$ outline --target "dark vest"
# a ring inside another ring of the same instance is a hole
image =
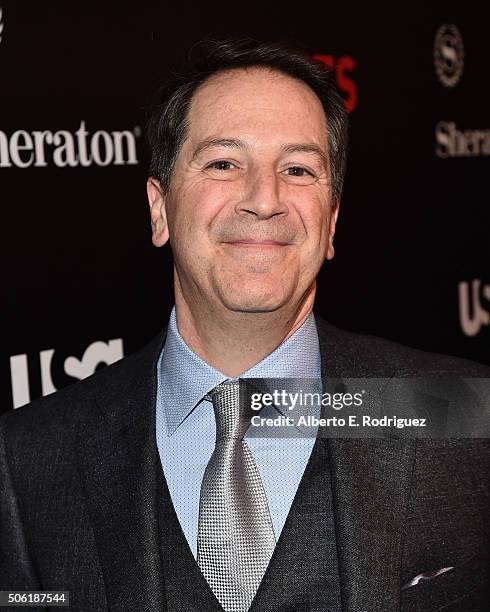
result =
[[[340,592],[330,477],[325,439],[317,439],[271,560],[250,608],[250,612],[341,612]],[[161,469],[159,469],[158,481],[163,503],[159,504],[159,521],[168,612],[210,612],[223,610],[201,573],[181,528]]]

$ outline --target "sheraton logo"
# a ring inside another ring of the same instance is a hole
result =
[[[456,86],[460,80],[463,72],[464,64],[464,46],[462,37],[460,32],[456,25],[452,24],[444,24],[437,31],[434,44],[434,63],[437,76],[441,84],[445,87],[450,88]]]
[[[132,130],[113,131],[109,132],[101,130],[91,133],[86,127],[85,121],[81,120],[79,128],[75,131],[61,130],[53,132],[49,130],[35,130],[30,132],[25,130],[17,130],[9,135],[0,129],[0,169],[13,167],[22,168],[55,166],[61,168],[69,167],[112,166],[134,165],[138,164],[136,140],[141,134],[141,129],[138,125]]]
[[[441,121],[436,126],[435,131],[436,147],[435,151],[437,156],[441,158],[474,157],[482,157],[490,155],[490,129],[468,129],[460,130],[454,122]]]

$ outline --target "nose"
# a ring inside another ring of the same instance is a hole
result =
[[[243,198],[236,204],[236,210],[238,214],[253,214],[257,219],[264,220],[274,216],[287,213],[287,207],[281,194],[282,191],[280,177],[272,170],[265,171],[255,170],[246,177],[246,184]]]

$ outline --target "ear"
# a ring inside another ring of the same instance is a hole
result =
[[[328,242],[326,255],[326,259],[329,260],[333,259],[335,252],[334,248],[333,243],[338,215],[340,206],[340,200],[335,200],[332,204],[331,212],[330,215],[328,232],[329,232],[328,238]]]
[[[150,209],[152,232],[152,241],[155,246],[160,247],[164,245],[169,240],[169,235],[165,204],[166,200],[166,196],[160,183],[157,179],[150,177],[147,182],[147,192]]]

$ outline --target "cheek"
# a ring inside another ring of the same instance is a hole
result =
[[[303,201],[300,211],[300,215],[310,241],[318,243],[324,241],[328,235],[328,228],[330,216],[329,211],[329,204],[322,198],[316,197],[312,197],[307,201]]]
[[[308,202],[309,206],[304,205],[301,211],[301,220],[306,232],[306,240],[301,251],[302,269],[310,271],[316,275],[319,269],[323,264],[327,250],[330,218],[329,205],[321,199],[315,198]]]
[[[199,177],[181,189],[174,200],[178,204],[175,211],[175,226],[177,232],[200,234],[211,226],[215,218],[225,206],[237,196],[236,188],[232,186],[230,182],[213,180],[207,178]]]

